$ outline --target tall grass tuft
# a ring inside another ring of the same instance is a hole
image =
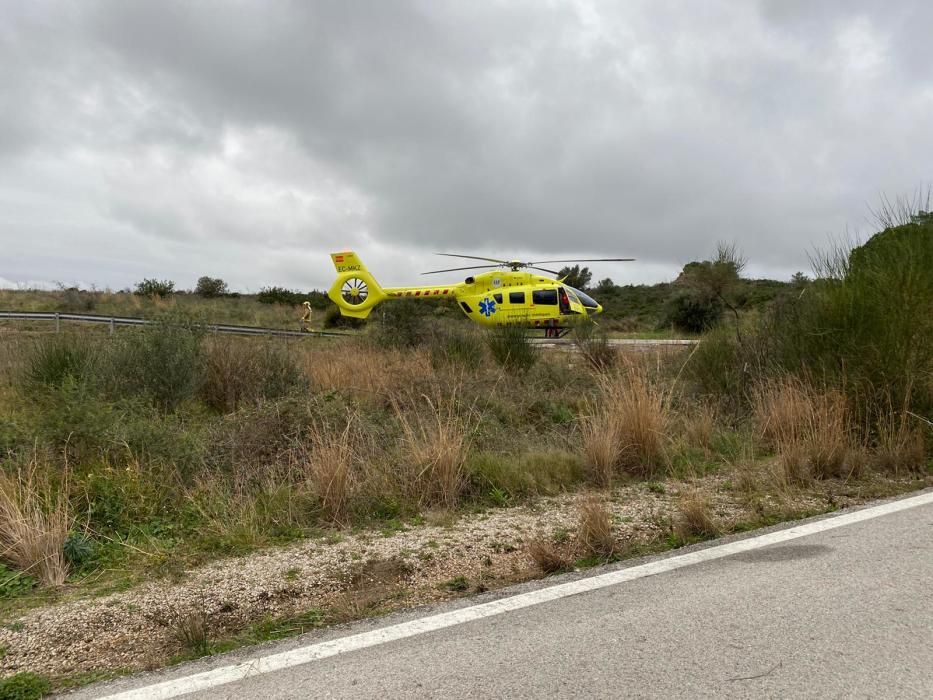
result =
[[[616,552],[617,548],[612,528],[612,516],[602,499],[591,497],[582,501],[579,506],[578,529],[578,543],[585,556],[591,556],[609,560]]]
[[[837,389],[817,390],[802,380],[789,376],[763,382],[753,393],[754,418],[759,431],[767,445],[778,453],[788,481],[795,483],[806,483],[811,478],[826,478],[848,475],[857,463],[848,461],[853,452],[854,443],[846,397]]]
[[[575,347],[591,368],[597,371],[608,371],[617,365],[619,360],[619,351],[609,343],[608,334],[603,330],[592,320],[587,320],[579,323],[573,328],[573,338]]]
[[[487,345],[495,361],[505,369],[516,371],[525,371],[531,368],[538,360],[538,350],[530,341],[526,328],[519,324],[507,324],[494,327],[487,331]]]
[[[78,380],[83,379],[92,366],[92,346],[83,339],[71,334],[49,334],[38,338],[30,353],[26,353],[24,372],[26,384],[32,386],[44,386],[57,387],[69,380]]]
[[[25,468],[21,467],[12,475],[0,470],[0,558],[48,586],[58,586],[63,584],[68,573],[68,565],[64,552],[64,546],[73,522],[73,518],[67,497],[67,469],[65,473],[65,484],[54,485],[45,474],[47,470],[40,465],[38,457],[34,456]]]
[[[357,485],[357,473],[361,458],[361,437],[357,423],[359,418],[351,412],[343,429],[336,429],[332,426],[324,424],[313,425],[309,432],[310,447],[304,451],[304,465],[306,477],[318,499],[322,510],[333,523],[338,525],[347,524],[351,502]]]
[[[632,365],[620,372],[606,375],[600,380],[600,395],[592,404],[588,415],[582,420],[581,427],[584,454],[592,469],[595,481],[601,485],[609,485],[615,473],[622,472],[637,476],[651,476],[666,466],[668,433],[671,416],[670,392],[651,379],[645,369]]]
[[[209,339],[204,345],[204,371],[199,393],[205,403],[220,412],[234,412],[243,402],[253,402],[263,399],[276,399],[306,386],[307,381],[292,355],[284,344],[272,341],[217,336]]]
[[[714,514],[709,497],[700,491],[694,491],[681,497],[678,504],[674,526],[676,534],[683,540],[699,537],[714,537],[720,534],[722,530]]]
[[[467,484],[465,465],[469,449],[469,420],[464,417],[455,392],[451,399],[435,402],[425,396],[421,397],[424,407],[428,409],[426,416],[414,411],[404,411],[399,404],[395,404],[396,416],[402,431],[403,458],[407,462],[412,484],[416,487],[418,500],[424,505],[434,505],[451,509],[456,506]]]

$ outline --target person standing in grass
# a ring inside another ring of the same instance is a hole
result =
[[[306,301],[302,303],[305,308],[304,313],[301,319],[302,329],[304,331],[310,330],[311,318],[313,312],[309,301]]]

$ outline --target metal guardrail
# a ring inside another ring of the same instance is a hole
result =
[[[116,326],[141,326],[151,324],[153,320],[140,318],[53,312],[16,312],[0,311],[0,319],[27,320],[43,320],[54,321],[56,325],[56,333],[60,331],[62,321],[72,321],[108,324],[110,328],[110,334],[114,334]],[[204,330],[215,333],[260,336],[295,337],[336,337],[352,335],[347,333],[330,331],[292,331],[226,324],[199,324]]]

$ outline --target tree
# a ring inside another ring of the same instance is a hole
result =
[[[140,296],[153,296],[164,297],[171,296],[174,292],[174,282],[170,280],[160,280],[147,278],[137,283],[134,293]]]
[[[564,283],[577,289],[584,289],[588,287],[592,279],[592,273],[587,266],[581,269],[579,265],[575,265],[572,267],[565,267],[560,269],[557,276],[564,279]]]
[[[717,254],[713,260],[687,263],[677,281],[677,284],[693,292],[701,298],[714,298],[734,314],[736,337],[740,345],[742,341],[738,311],[739,297],[744,291],[744,282],[740,275],[747,262],[738,251],[735,245],[722,242],[717,244]]]
[[[225,281],[220,278],[212,278],[207,276],[203,276],[198,279],[195,290],[196,295],[206,298],[213,298],[225,296],[228,292],[228,287]]]
[[[603,294],[612,292],[615,288],[615,284],[610,278],[606,278],[599,281],[596,286],[595,291]]]

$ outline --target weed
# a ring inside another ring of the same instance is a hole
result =
[[[174,637],[187,650],[196,656],[204,656],[211,653],[211,645],[209,635],[209,621],[207,615],[202,611],[195,611],[184,615],[175,622],[172,629]]]
[[[579,506],[578,529],[578,542],[583,551],[585,556],[597,557],[607,560],[612,558],[617,549],[612,529],[612,517],[610,512],[603,501],[595,497],[591,497],[584,500]]]
[[[468,579],[461,575],[462,576],[457,576],[449,580],[442,583],[441,586],[447,590],[453,592],[462,592],[468,590],[470,586]]]
[[[64,553],[64,544],[71,528],[73,519],[67,497],[67,469],[61,485],[52,483],[40,466],[38,458],[34,456],[29,464],[10,475],[0,469],[0,550],[4,559],[20,570],[33,576],[46,586],[58,586],[64,583],[69,568]]]
[[[709,497],[698,490],[681,497],[675,518],[674,532],[682,540],[689,540],[698,537],[702,538],[715,537],[721,533],[721,527],[717,522],[712,509]]]
[[[543,573],[550,574],[572,569],[573,561],[558,545],[542,536],[538,536],[529,541],[526,548],[529,556]]]
[[[52,687],[50,681],[43,676],[30,672],[22,672],[6,678],[0,678],[0,697],[4,700],[37,700],[51,692]]]
[[[487,332],[487,345],[493,357],[498,364],[506,369],[518,371],[527,371],[538,361],[538,350],[530,341],[526,330],[523,326],[515,324],[507,324],[494,327]]]

